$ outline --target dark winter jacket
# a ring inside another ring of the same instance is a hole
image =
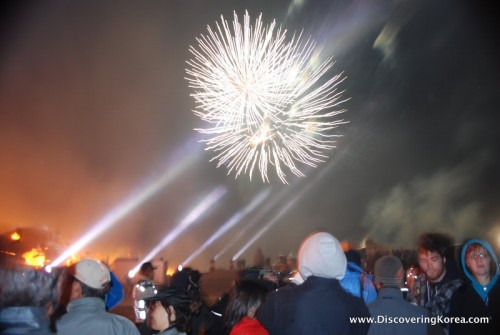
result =
[[[317,335],[336,334],[340,335],[355,334],[367,334],[369,323],[353,323],[349,317],[370,317],[369,311],[362,299],[355,297],[344,290],[337,279],[310,276],[303,284],[296,286],[289,286],[270,293],[267,297],[265,302],[258,311],[257,318],[271,335],[284,334],[288,335],[299,334],[313,334]]]
[[[500,327],[500,286],[498,260],[492,248],[487,242],[480,240],[470,240],[463,246],[461,255],[463,269],[468,281],[454,293],[451,302],[450,317],[460,317],[462,321],[477,321],[473,323],[458,323],[454,322],[450,324],[450,335],[471,334],[478,334],[482,335],[497,334]],[[479,243],[487,250],[493,259],[496,266],[495,274],[491,279],[489,284],[485,286],[481,285],[467,269],[465,261],[466,251],[468,246],[473,243]],[[478,323],[479,320],[473,320],[468,318],[477,318],[484,317],[488,319],[488,323]]]

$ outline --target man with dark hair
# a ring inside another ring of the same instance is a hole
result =
[[[70,301],[67,307],[67,312],[57,323],[57,330],[59,335],[72,335],[76,334],[83,335],[139,335],[139,332],[134,324],[125,317],[107,312],[105,306],[105,297],[110,287],[111,277],[109,269],[101,262],[91,259],[83,259],[68,269],[73,279],[71,285]]]
[[[418,259],[419,265],[426,277],[426,283],[425,288],[422,292],[421,304],[426,308],[435,316],[448,316],[450,309],[450,304],[451,298],[455,290],[462,285],[462,280],[458,277],[458,272],[451,268],[447,268],[446,263],[449,261],[454,262],[449,252],[453,240],[447,234],[433,233],[426,233],[419,236],[418,247]]]

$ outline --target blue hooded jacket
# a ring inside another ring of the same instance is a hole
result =
[[[495,253],[490,245],[485,241],[477,239],[472,239],[467,241],[462,248],[461,257],[462,266],[464,270],[466,277],[470,280],[471,284],[474,289],[482,299],[485,303],[491,288],[497,283],[499,275],[499,271],[498,260]],[[466,265],[466,250],[470,245],[475,243],[480,244],[490,255],[494,262],[496,269],[493,276],[488,284],[489,285],[484,286],[478,282],[475,278],[469,271]]]
[[[352,294],[357,297],[361,297],[367,305],[368,304],[376,300],[377,296],[377,292],[375,287],[371,279],[370,275],[366,274],[362,268],[353,262],[348,262],[344,278],[343,277],[340,281],[341,286],[348,292]]]

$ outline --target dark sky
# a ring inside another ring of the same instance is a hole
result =
[[[0,231],[23,226],[45,226],[59,235],[69,245],[120,203],[150,186],[185,157],[194,154],[195,162],[82,250],[84,255],[144,257],[213,187],[224,185],[229,193],[193,226],[158,254],[174,264],[182,262],[260,191],[270,186],[273,193],[257,209],[193,260],[192,266],[206,271],[208,261],[226,246],[234,244],[220,259],[220,267],[263,226],[273,224],[243,255],[249,263],[258,246],[268,256],[294,252],[305,235],[316,229],[325,229],[342,240],[360,241],[367,236],[387,245],[410,246],[421,231],[440,230],[452,233],[458,242],[468,236],[481,236],[500,246],[500,185],[499,46],[493,9],[472,1],[433,0],[384,1],[255,1],[57,1],[3,5],[0,63]],[[260,14],[267,25],[274,19],[291,33],[297,31],[313,38],[323,53],[336,59],[332,74],[343,72],[347,112],[341,116],[350,122],[334,130],[342,135],[327,161],[314,170],[305,169],[307,178],[291,178],[288,187],[272,177],[270,185],[244,175],[236,179],[210,160],[194,129],[205,126],[191,111],[195,106],[185,75],[190,45],[223,15],[230,22],[235,10],[241,19],[246,8],[253,20]],[[244,227],[249,227],[242,238],[236,239]]]

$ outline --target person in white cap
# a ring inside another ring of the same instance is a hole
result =
[[[355,334],[364,334],[368,333],[369,323],[354,323],[349,318],[358,317],[371,317],[363,300],[348,293],[342,288],[339,281],[344,275],[346,268],[346,258],[343,250],[338,240],[330,234],[325,232],[317,232],[308,236],[302,243],[298,253],[299,272],[305,281],[301,284],[296,286],[290,286],[286,289],[279,289],[268,294],[264,303],[257,312],[257,318],[271,335],[280,334],[313,334],[317,335],[336,334],[342,335]]]
[[[111,279],[110,272],[106,265],[96,260],[90,259],[83,259],[70,268],[69,271],[72,276],[70,299],[67,309],[67,313],[63,315],[56,325],[58,334],[63,335],[139,335],[139,331],[132,321],[122,316],[107,312],[105,306],[105,297],[110,287]]]

